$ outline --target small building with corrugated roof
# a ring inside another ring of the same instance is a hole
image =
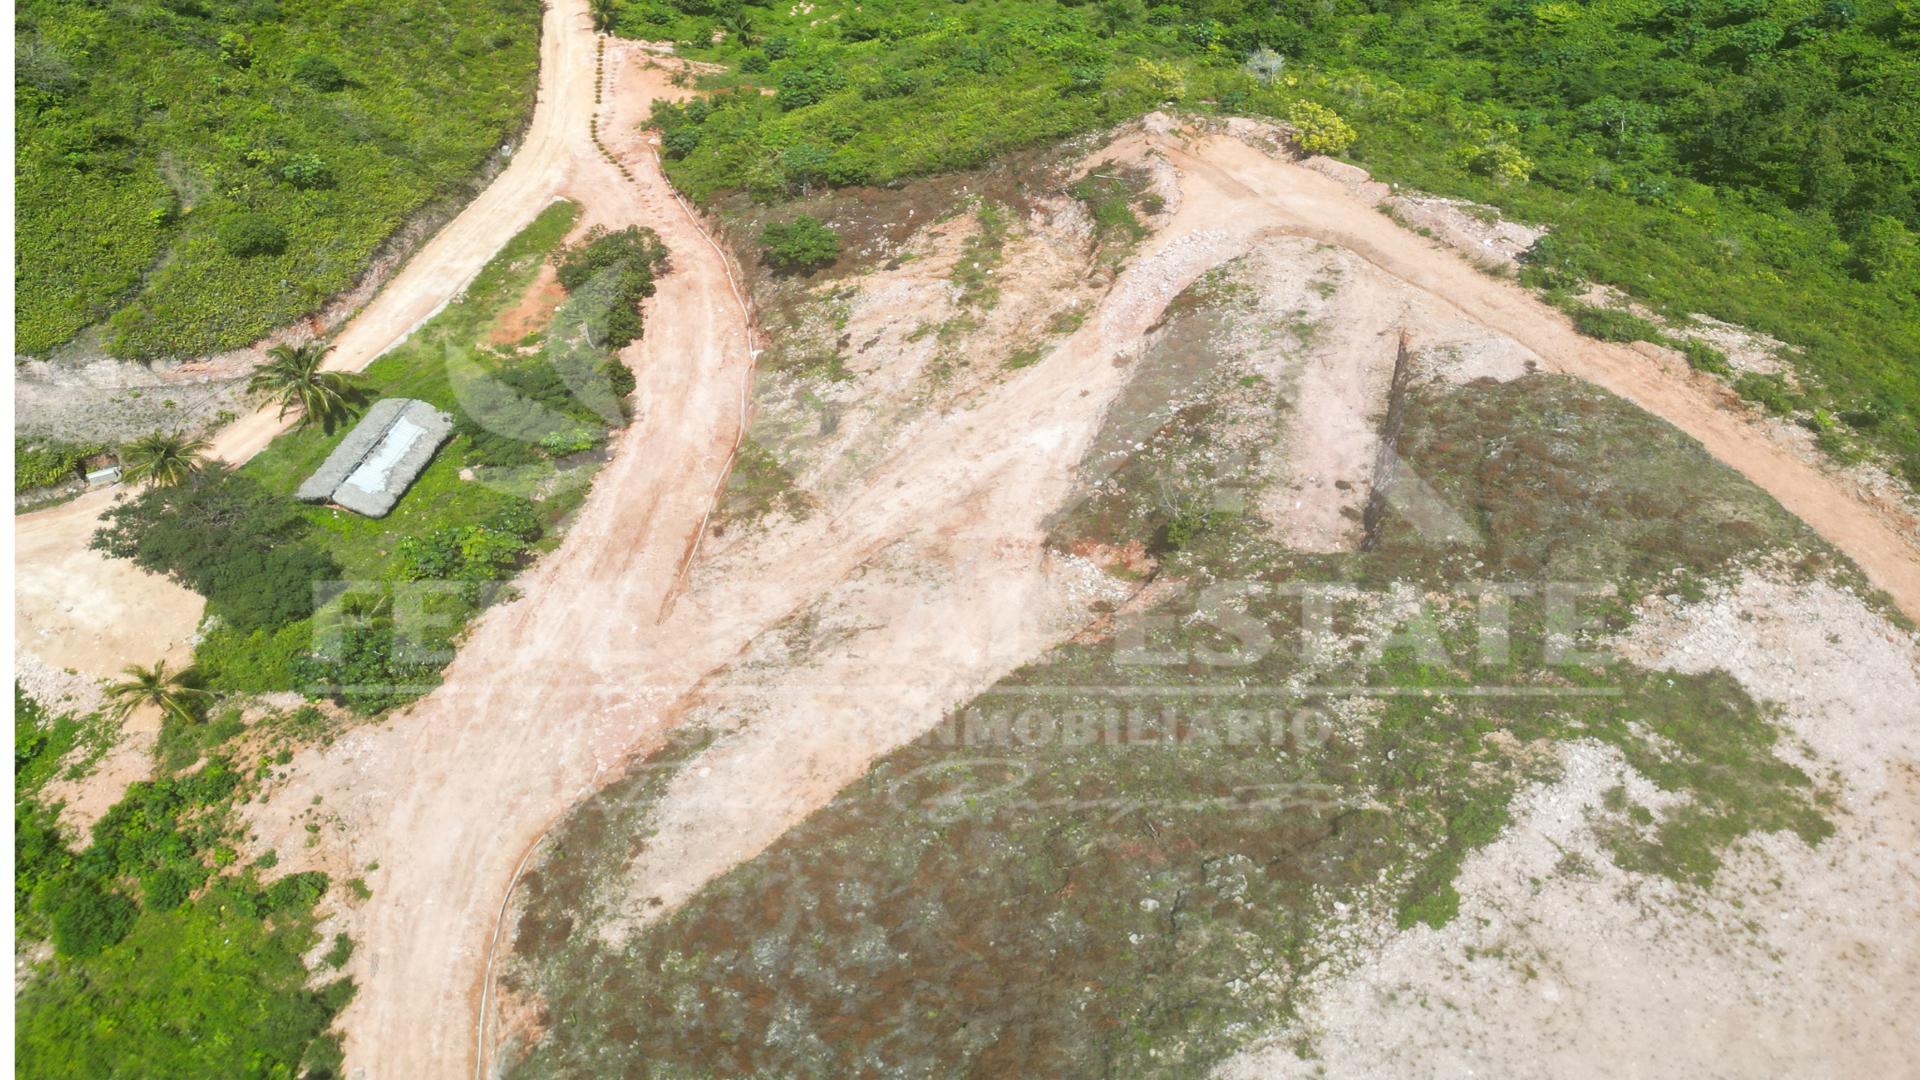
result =
[[[386,398],[373,404],[321,465],[295,492],[301,501],[332,504],[368,517],[381,518],[390,512],[453,431],[452,416],[418,399]]]

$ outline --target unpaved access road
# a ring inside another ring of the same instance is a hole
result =
[[[729,550],[724,587],[690,593],[658,619],[732,449],[750,357],[746,328],[723,259],[682,210],[635,127],[654,97],[676,92],[641,49],[611,43],[600,129],[637,178],[630,184],[600,158],[588,134],[594,66],[584,0],[557,0],[545,18],[541,101],[523,158],[410,264],[342,337],[337,366],[360,367],[447,301],[507,238],[558,193],[580,198],[592,223],[650,225],[666,240],[674,262],[650,308],[647,336],[627,355],[639,375],[638,414],[561,548],[521,579],[521,598],[486,613],[447,672],[445,686],[407,711],[297,758],[288,785],[251,810],[260,848],[306,852],[308,813],[320,796],[321,841],[310,855],[345,877],[365,872],[374,898],[344,917],[360,943],[350,967],[362,989],[343,1017],[350,1065],[367,1076],[468,1077],[476,1070],[479,1005],[497,916],[516,867],[551,822],[659,740],[704,681],[752,640],[903,537],[1000,512],[1024,493],[1037,505],[1058,497],[1105,405],[1126,379],[1118,365],[1180,288],[1273,232],[1312,236],[1343,246],[1535,349],[1555,367],[1595,379],[1687,429],[1852,555],[1911,612],[1920,613],[1920,557],[1867,510],[1703,395],[1637,372],[1644,357],[1576,336],[1560,316],[1514,285],[1491,280],[1391,223],[1339,183],[1225,137],[1166,131],[1151,141],[1185,173],[1182,211],[1120,279],[1099,313],[1052,354],[972,408],[952,415],[803,527],[770,534],[764,548]],[[913,722],[929,727],[975,679],[912,694],[912,679],[891,679],[870,692],[899,688]],[[279,429],[269,414],[221,436],[221,456],[244,460]],[[913,656],[913,637],[948,633],[941,620],[905,620],[889,629],[892,656]],[[991,540],[1040,558],[1038,546],[997,530]],[[1031,533],[1039,514],[1020,513],[1010,531]],[[832,720],[830,686],[812,716]],[[1017,658],[998,654],[977,676]],[[804,813],[814,793],[781,812]],[[751,842],[727,857],[751,857]]]
[[[468,207],[424,245],[340,334],[324,366],[330,370],[359,371],[402,340],[459,294],[508,239],[532,221],[576,172],[575,161],[598,161],[585,126],[594,104],[594,37],[588,29],[561,30],[568,21],[584,17],[585,5],[556,0],[543,17],[539,96],[523,142],[506,168]],[[16,646],[53,665],[97,677],[115,676],[123,665],[172,657],[192,634],[204,605],[198,596],[124,562],[111,562],[85,550],[100,516],[125,489],[93,492],[53,509],[16,516],[16,619],[21,629]],[[209,456],[236,465],[256,455],[298,418],[264,407],[214,434]]]
[[[301,851],[315,795],[323,801],[318,858],[341,873],[366,872],[374,898],[342,919],[361,944],[350,966],[362,989],[343,1017],[350,1063],[370,1075],[470,1076],[481,1068],[480,1012],[502,904],[528,852],[555,819],[658,742],[751,642],[905,539],[939,537],[955,563],[998,560],[969,584],[1029,589],[1044,510],[1059,499],[1106,406],[1127,380],[1125,363],[1168,302],[1201,274],[1275,235],[1306,235],[1349,247],[1379,267],[1529,345],[1558,368],[1618,382],[1657,410],[1693,408],[1691,395],[1637,387],[1618,366],[1644,359],[1576,336],[1559,315],[1513,285],[1489,279],[1390,222],[1341,184],[1223,136],[1168,130],[1144,138],[1183,171],[1181,211],[1142,250],[1086,324],[1044,359],[964,409],[941,417],[808,520],[714,554],[696,587],[660,616],[730,447],[748,358],[744,327],[720,257],[682,214],[631,124],[666,83],[638,51],[609,52],[615,116],[601,123],[640,179],[635,188],[606,189],[586,158],[573,182],[599,221],[637,221],[658,229],[674,255],[636,354],[640,413],[562,547],[523,578],[521,598],[483,615],[437,692],[382,725],[362,728],[295,761],[288,784],[251,810],[259,847]],[[755,777],[795,789],[760,792],[772,820],[718,837],[674,897],[757,850],[823,800],[886,744],[931,726],[949,708],[1067,630],[1040,624],[1012,636],[1021,646],[968,659],[964,677],[937,677],[902,660],[941,655],[936,638],[954,637],[958,620],[903,618],[868,638],[872,665],[832,665],[836,685],[801,686],[783,707],[795,724],[834,724],[854,687],[867,715],[896,710],[897,721],[832,749],[844,758]],[[1670,417],[1766,462],[1764,436],[1738,423],[1726,428],[1683,414]],[[1767,486],[1826,483],[1824,476],[1791,463],[1755,478]],[[1843,511],[1822,530],[1850,552],[1858,545]],[[1000,645],[987,619],[961,636],[983,646]],[[1003,598],[963,587],[960,603],[991,605]],[[1901,537],[1880,536],[1898,571]]]
[[[1908,617],[1920,622],[1920,538],[1904,533],[1817,468],[1799,459],[1747,417],[1727,409],[1700,382],[1677,379],[1635,350],[1580,335],[1564,315],[1518,285],[1481,273],[1451,252],[1401,228],[1347,186],[1309,169],[1274,165],[1271,159],[1245,142],[1217,137],[1167,149],[1174,164],[1213,183],[1226,203],[1239,208],[1249,221],[1347,248],[1378,267],[1459,310],[1463,315],[1530,348],[1553,369],[1591,381],[1672,424],[1701,443],[1713,456],[1763,489],[1859,565]]]

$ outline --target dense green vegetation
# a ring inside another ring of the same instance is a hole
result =
[[[233,867],[239,831],[229,810],[247,784],[228,761],[215,757],[195,774],[139,782],[93,827],[90,846],[77,852],[37,793],[73,747],[86,721],[47,713],[15,688],[15,929],[22,943],[51,941],[52,955],[22,965],[16,1050],[21,1076],[92,1078],[114,1076],[328,1077],[338,1075],[339,1047],[325,1032],[354,989],[345,979],[312,989],[301,956],[316,943],[313,908],[328,889],[324,874],[291,874],[263,884],[254,869]]]
[[[540,6],[530,0],[431,0],[395,6],[352,0],[171,0],[115,6],[50,0],[27,0],[16,8],[17,349],[39,354],[106,318],[105,345],[115,355],[144,358],[239,346],[316,307],[352,282],[408,215],[471,177],[521,122],[532,101]]]
[[[17,494],[39,488],[68,483],[83,478],[86,460],[105,451],[106,447],[96,444],[76,444],[23,439],[15,437],[15,489]]]
[[[1072,5],[1036,0],[837,2],[799,9],[726,0],[626,0],[617,17],[621,34],[674,38],[684,51],[731,64],[733,73],[705,80],[713,95],[658,111],[671,174],[700,199],[741,188],[764,199],[980,164],[1003,150],[1113,123],[1162,104],[1288,119],[1315,150],[1345,151],[1388,179],[1481,200],[1557,230],[1538,252],[1528,280],[1555,290],[1589,280],[1614,284],[1670,316],[1700,312],[1758,329],[1799,347],[1800,410],[1819,409],[1920,477],[1920,93],[1920,12],[1900,0],[1609,0],[1592,3],[1271,3],[1266,0],[1116,0]]]
[[[819,220],[809,215],[800,215],[791,221],[771,223],[762,230],[761,240],[765,262],[777,269],[792,272],[805,272],[830,265],[839,256],[840,242],[836,233]]]

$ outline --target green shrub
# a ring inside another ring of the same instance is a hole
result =
[[[327,953],[323,956],[322,961],[327,967],[338,969],[344,966],[351,957],[354,949],[354,944],[351,938],[346,933],[337,933]]]
[[[581,242],[558,252],[554,257],[557,278],[570,294],[568,305],[556,317],[556,323],[563,331],[577,326],[595,345],[616,351],[640,336],[643,328],[639,305],[655,291],[655,276],[667,266],[667,250],[652,230],[631,226],[615,232],[596,225]]]
[[[241,258],[280,254],[286,250],[288,238],[286,230],[267,216],[253,212],[238,212],[230,215],[220,222],[218,232],[220,243],[228,253]]]
[[[75,444],[56,442],[32,443],[16,437],[15,494],[65,483],[82,478],[86,459],[104,452],[105,448],[97,444]]]
[[[1791,415],[1803,405],[1802,400],[1785,378],[1776,374],[1744,373],[1735,381],[1734,388],[1743,398],[1761,405],[1769,413],[1781,416]]]
[[[769,223],[762,231],[761,240],[766,262],[777,269],[790,272],[809,272],[830,265],[838,258],[840,241],[837,233],[817,219],[807,215],[801,215],[788,222]]]
[[[64,955],[79,958],[92,957],[122,939],[131,927],[137,911],[133,903],[117,893],[106,891],[89,879],[73,877],[52,901],[50,913],[54,946]]]
[[[1679,346],[1689,365],[1693,369],[1724,377],[1731,377],[1733,370],[1727,357],[1718,349],[1702,340],[1689,338],[1682,341]]]
[[[142,879],[143,896],[142,904],[148,911],[171,911],[186,903],[202,878],[202,874],[189,871],[179,866],[170,865],[157,870]]]
[[[1608,342],[1658,341],[1661,336],[1659,330],[1649,321],[1626,310],[1581,304],[1573,306],[1570,312],[1574,326],[1582,334]]]
[[[327,875],[319,872],[306,872],[287,875],[272,883],[266,890],[265,902],[268,913],[278,913],[305,909],[310,906],[325,893],[328,883]]]
[[[340,90],[348,84],[345,74],[331,59],[315,53],[301,54],[292,67],[293,77],[314,90],[328,93]]]
[[[1336,155],[1344,152],[1352,146],[1358,136],[1355,130],[1334,111],[1311,101],[1297,100],[1289,105],[1286,116],[1288,123],[1294,128],[1294,140],[1305,151],[1315,154]]]

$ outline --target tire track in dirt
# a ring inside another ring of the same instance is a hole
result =
[[[996,486],[1046,510],[1125,373],[1116,366],[1182,287],[1275,229],[1338,243],[1534,349],[1567,372],[1584,375],[1680,425],[1855,557],[1911,613],[1920,612],[1920,580],[1912,547],[1825,479],[1695,392],[1669,386],[1636,355],[1576,336],[1560,316],[1514,286],[1492,281],[1395,226],[1337,183],[1228,139],[1153,140],[1194,185],[1178,216],[1124,276],[1097,316],[1043,362],[885,464],[839,509],[744,552],[730,548],[717,565],[738,572],[729,588],[687,594],[656,624],[737,438],[738,389],[752,362],[724,261],[687,216],[633,128],[654,96],[677,93],[630,48],[609,49],[615,152],[635,167],[631,185],[600,158],[588,139],[593,43],[582,0],[557,0],[545,19],[541,99],[521,174],[512,170],[452,225],[396,276],[392,303],[377,301],[342,335],[337,367],[362,367],[448,300],[521,224],[562,191],[581,199],[592,223],[651,225],[667,241],[675,262],[651,305],[647,336],[628,354],[639,375],[638,413],[561,548],[521,579],[522,597],[481,618],[435,694],[383,724],[351,732],[329,749],[300,756],[291,784],[254,812],[259,846],[297,852],[307,843],[301,813],[316,794],[343,823],[317,853],[352,872],[376,857],[382,868],[367,875],[375,897],[358,912],[353,970],[362,990],[343,1017],[350,1061],[371,1075],[464,1076],[478,1064],[474,1038],[492,929],[515,868],[550,822],[661,736],[698,685],[752,640],[905,535],[966,521],[971,498]],[[257,415],[222,436],[219,453],[230,461],[250,456],[279,428]],[[965,679],[908,703],[912,717],[928,725],[973,682]],[[1038,516],[1021,513],[1000,540],[1030,538]],[[782,812],[804,814],[815,790]],[[754,840],[725,853],[750,858]],[[786,819],[757,830],[776,836]]]
[[[671,193],[649,159],[633,212],[663,233],[676,265],[663,281],[638,361],[641,413],[564,545],[523,580],[524,598],[485,615],[435,694],[381,728],[359,730],[295,765],[295,781],[255,817],[262,847],[303,842],[299,812],[322,792],[345,828],[327,841],[354,862],[380,856],[353,966],[364,990],[345,1016],[350,1060],[386,1074],[467,1075],[477,1066],[488,957],[508,886],[533,843],[580,798],[655,745],[697,699],[691,696],[760,634],[811,603],[902,537],[957,531],[985,515],[1006,527],[967,537],[976,547],[1029,552],[1001,563],[1024,573],[1045,511],[1056,503],[1107,403],[1128,378],[1122,364],[1173,297],[1199,276],[1277,231],[1343,239],[1373,262],[1426,289],[1449,285],[1448,259],[1406,235],[1377,235],[1368,227],[1387,220],[1332,181],[1229,140],[1203,140],[1194,151],[1163,137],[1149,142],[1184,168],[1189,191],[1174,219],[1120,278],[1094,316],[1042,363],[997,388],[975,408],[944,417],[900,454],[877,465],[840,504],[754,544],[728,546],[701,574],[713,586],[688,592],[662,622],[654,622],[733,443],[738,366],[747,364],[743,334],[728,355],[717,339],[738,318],[723,266],[688,222],[672,218]],[[837,748],[824,768],[775,778],[796,786],[767,816],[705,854],[677,896],[758,850],[828,797],[889,740],[935,723],[944,711],[1058,634],[1051,626],[931,689],[898,659],[913,656],[912,635],[944,632],[936,622],[883,627],[873,665],[836,664],[833,677],[863,686],[863,712],[897,708],[904,722]],[[1512,286],[1490,282],[1462,264],[1453,268],[1471,289],[1516,292],[1456,307],[1506,325],[1555,316]],[[1551,358],[1588,343],[1519,326],[1521,340]],[[829,687],[792,715],[831,724],[837,712]],[[987,572],[958,594],[987,605],[1005,574]]]
[[[1579,335],[1565,315],[1516,284],[1484,275],[1453,254],[1402,228],[1374,209],[1372,202],[1330,178],[1294,163],[1278,162],[1239,140],[1213,135],[1167,151],[1177,166],[1209,181],[1224,202],[1268,226],[1346,248],[1390,274],[1426,292],[1476,322],[1512,338],[1541,356],[1552,369],[1585,379],[1666,420],[1701,443],[1717,459],[1763,489],[1861,567],[1907,617],[1920,621],[1920,546],[1818,469],[1794,456],[1751,420],[1726,408],[1700,385],[1674,378],[1635,350]]]
[[[971,569],[958,593],[984,605],[1041,569],[1040,530],[1112,395],[1126,380],[1111,375],[1173,296],[1201,274],[1278,235],[1303,235],[1353,249],[1382,270],[1427,292],[1447,287],[1456,274],[1472,294],[1464,304],[1434,291],[1447,306],[1532,348],[1560,368],[1599,381],[1613,372],[1588,355],[1597,343],[1575,334],[1555,312],[1513,285],[1495,282],[1389,224],[1382,234],[1369,227],[1385,220],[1364,200],[1307,168],[1266,157],[1238,142],[1205,139],[1183,148],[1174,140],[1150,140],[1148,150],[1167,154],[1184,172],[1183,210],[1119,282],[1090,323],[1030,374],[1002,387],[978,408],[941,422],[834,506],[775,540],[725,549],[702,573],[710,586],[682,603],[713,625],[769,626],[799,610],[805,596],[824,594],[892,542],[972,526],[970,556],[988,565]],[[1005,672],[1065,635],[1044,620],[1004,643],[953,623],[934,629],[976,649],[948,658],[964,676],[928,672],[905,627],[885,626],[843,649],[735,687],[705,676],[685,707],[722,711],[763,706],[753,725],[711,748],[675,781],[628,887],[635,917],[610,931],[613,936],[656,922],[717,875],[755,855],[862,773],[873,758],[922,732]],[[733,596],[746,583],[763,583],[755,592],[786,591],[786,602],[753,606]],[[990,553],[1024,549],[1030,554],[995,568]],[[1190,251],[1173,273],[1163,257],[1183,243]],[[1042,449],[1023,440],[1040,430],[1056,436]],[[1741,439],[1766,439],[1757,429],[1737,426]],[[860,719],[879,713],[895,717],[882,725]],[[857,738],[830,731],[834,727],[860,728]],[[857,709],[845,697],[850,686],[861,693]],[[978,513],[980,499],[993,500],[993,514]]]

